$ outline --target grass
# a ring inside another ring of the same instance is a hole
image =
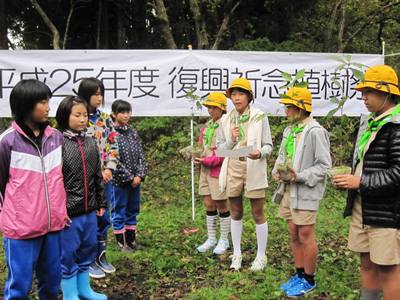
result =
[[[268,188],[265,206],[265,211],[269,225],[268,256],[268,266],[264,272],[252,273],[249,268],[256,252],[255,225],[250,214],[249,201],[245,200],[244,231],[242,240],[243,258],[243,268],[241,272],[233,272],[229,270],[230,261],[229,255],[217,256],[197,253],[195,248],[206,239],[205,215],[201,200],[197,198],[195,223],[191,219],[191,208],[188,169],[181,166],[179,171],[169,166],[177,164],[168,163],[162,168],[162,176],[153,172],[143,186],[143,201],[138,228],[138,242],[143,245],[143,249],[129,254],[119,252],[113,237],[109,235],[109,245],[108,258],[117,268],[117,272],[103,279],[94,281],[93,286],[98,290],[102,290],[112,299],[285,299],[279,289],[279,285],[286,280],[293,270],[293,263],[288,244],[288,235],[285,222],[277,217],[277,206],[270,201],[274,187]],[[317,280],[318,287],[314,293],[302,299],[359,299],[359,258],[347,249],[346,244],[349,220],[342,219],[342,212],[345,202],[345,194],[329,188],[321,205],[318,217],[317,230],[319,249]],[[4,250],[0,250],[0,296],[2,296],[6,271],[4,264]],[[198,228],[196,233],[185,233],[187,228]]]

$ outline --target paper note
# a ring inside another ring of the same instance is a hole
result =
[[[216,150],[216,155],[219,157],[247,157],[252,151],[253,153],[254,147],[252,146],[243,147],[243,148],[228,150]]]

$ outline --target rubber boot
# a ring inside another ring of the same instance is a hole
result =
[[[61,282],[61,286],[63,297],[64,300],[79,300],[77,285],[77,275],[67,279],[62,279]]]
[[[90,280],[89,273],[87,270],[86,272],[82,272],[78,273],[77,278],[77,285],[78,293],[79,297],[90,300],[106,300],[107,296],[104,294],[94,292],[90,286]]]

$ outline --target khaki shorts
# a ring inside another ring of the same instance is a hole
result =
[[[317,211],[306,210],[294,209],[291,208],[290,194],[290,190],[288,185],[286,185],[284,194],[279,207],[278,215],[282,218],[288,221],[292,221],[296,225],[312,225],[316,223],[317,217]]]
[[[362,224],[362,215],[361,200],[359,196],[358,196],[355,201],[352,212],[352,216],[349,233],[348,248],[353,251],[360,253],[369,253],[371,261],[379,265],[396,265],[400,264],[400,230],[393,228],[387,228],[365,225]]]
[[[241,197],[244,190],[244,196],[251,199],[265,198],[265,189],[261,189],[249,191],[246,190],[246,180],[247,166],[246,159],[241,160],[234,158],[230,158],[228,164],[227,184],[226,191],[228,198],[234,198]]]
[[[220,192],[219,187],[219,179],[214,177],[210,177],[210,169],[205,167],[201,167],[199,183],[199,195],[203,196],[210,195],[213,200],[226,200],[227,198],[225,194],[225,192]]]

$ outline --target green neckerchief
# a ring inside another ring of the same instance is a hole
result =
[[[203,142],[205,146],[211,147],[212,140],[214,136],[215,131],[219,126],[219,124],[218,123],[213,121],[214,120],[210,120],[208,123],[206,130],[204,131]]]
[[[239,141],[242,141],[245,136],[245,131],[243,125],[244,123],[248,122],[250,118],[250,114],[248,113],[249,114],[244,114],[239,117],[238,122],[240,132],[239,135]]]
[[[371,113],[371,117],[368,121],[368,126],[364,132],[362,134],[359,140],[358,151],[357,161],[359,161],[363,158],[365,153],[364,152],[365,148],[369,141],[371,137],[373,132],[377,132],[396,115],[400,113],[400,104],[396,105],[391,113],[385,117],[379,120],[374,120],[375,115]]]
[[[303,132],[304,128],[305,128],[305,124],[299,124],[292,127],[291,126],[290,132],[286,139],[284,146],[285,147],[287,156],[291,158],[292,160],[294,159],[295,145],[295,138],[296,134]]]

